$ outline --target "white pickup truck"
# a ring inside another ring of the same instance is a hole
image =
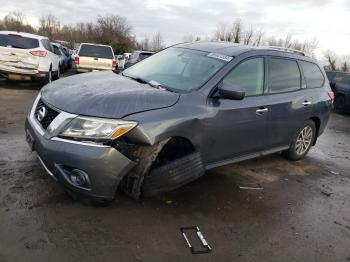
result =
[[[105,45],[86,43],[82,43],[79,48],[76,56],[75,54],[75,62],[76,68],[78,72],[87,72],[103,70],[114,70],[117,66],[117,62],[115,58],[113,50],[111,46]]]
[[[59,78],[59,56],[53,52],[54,50],[48,38],[37,35],[12,31],[0,31],[0,75],[10,80],[39,80],[47,82],[51,82],[51,81]]]

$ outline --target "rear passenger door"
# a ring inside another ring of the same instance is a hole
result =
[[[287,146],[291,143],[293,137],[298,129],[302,127],[305,122],[311,115],[312,101],[312,97],[308,91],[297,60],[281,57],[269,56],[267,60],[268,73],[267,84],[268,110],[269,108],[268,123],[267,146],[269,148],[275,148]]]

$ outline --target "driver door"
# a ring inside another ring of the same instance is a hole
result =
[[[262,151],[266,145],[267,126],[268,114],[269,110],[267,106],[268,102],[264,95],[265,79],[265,57],[255,57],[244,60],[234,67],[232,71],[223,78],[222,84],[228,86],[233,85],[238,86],[245,91],[245,96],[243,100],[234,100],[221,97],[214,97],[209,99],[208,105],[213,113],[212,117],[208,118],[206,122],[206,126],[208,137],[206,138],[205,149],[206,153],[203,154],[207,163],[218,164],[239,157],[244,157]]]

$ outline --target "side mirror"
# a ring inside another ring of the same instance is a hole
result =
[[[228,99],[237,100],[242,100],[245,96],[245,91],[240,87],[236,85],[223,85],[218,88],[218,91],[220,95],[220,96]]]

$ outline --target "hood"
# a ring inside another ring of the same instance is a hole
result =
[[[69,113],[90,116],[113,118],[122,118],[128,115],[140,112],[173,106],[179,100],[179,94],[163,90],[157,89],[146,84],[142,84],[129,78],[118,75],[110,71],[87,73],[72,76],[55,81],[43,88],[41,95],[43,100],[47,103],[57,108]]]

